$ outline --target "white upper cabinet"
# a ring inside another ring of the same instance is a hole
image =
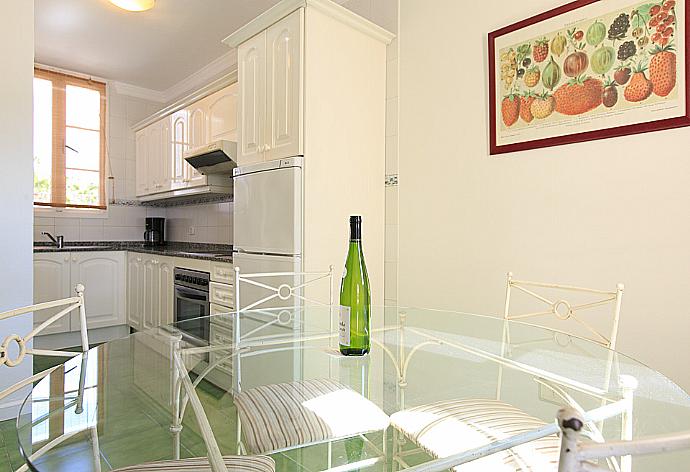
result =
[[[273,160],[302,154],[302,79],[303,35],[304,9],[299,9],[266,30],[267,59],[267,82],[266,139],[264,145],[264,160]]]
[[[184,187],[185,183],[186,167],[189,166],[183,158],[183,154],[188,148],[189,143],[188,138],[188,117],[187,110],[183,109],[176,112],[171,115],[172,151],[171,187],[174,189]]]
[[[234,83],[190,104],[136,132],[137,171],[136,180],[137,196],[143,197],[151,195],[162,194],[156,198],[165,198],[166,192],[209,185],[223,186],[226,180],[221,176],[204,176],[184,161],[184,154],[188,149],[205,145],[217,140],[237,140],[238,126],[237,108],[238,104],[238,85]]]
[[[149,193],[148,177],[148,156],[147,129],[143,129],[136,132],[135,139],[136,161],[136,175],[135,179],[136,193],[137,196],[145,195]]]
[[[162,147],[162,124],[160,121],[155,123],[146,129],[147,161],[147,186],[150,192],[156,193],[163,190],[163,186],[161,181],[163,177],[163,171],[161,163]]]
[[[208,138],[210,142],[221,140],[237,141],[237,134],[238,120],[237,116],[238,90],[237,82],[211,95],[207,98],[208,110]]]
[[[262,32],[256,35],[240,45],[238,49],[238,74],[240,102],[238,165],[244,165],[269,160],[302,155],[302,120],[303,34],[304,10],[300,8]]]
[[[238,74],[240,103],[239,112],[240,118],[238,140],[238,165],[244,165],[259,162],[263,160],[262,150],[265,131],[266,90],[266,33],[263,32],[250,39],[238,48]]]

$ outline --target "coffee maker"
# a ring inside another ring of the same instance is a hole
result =
[[[164,233],[165,225],[165,218],[157,217],[146,217],[145,222],[144,242],[146,246],[159,246],[165,243]]]

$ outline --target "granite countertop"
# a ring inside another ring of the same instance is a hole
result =
[[[41,243],[34,243],[34,253],[55,252],[80,252],[103,251],[126,251],[176,257],[181,257],[232,263],[232,245],[222,244],[182,242],[167,242],[162,246],[145,246],[143,242],[133,241],[80,241],[78,242],[66,242],[63,248],[59,249],[53,244]]]

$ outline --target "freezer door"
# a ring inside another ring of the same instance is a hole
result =
[[[285,255],[300,255],[302,250],[302,167],[278,167],[270,169],[246,173],[237,173],[234,177],[234,203],[233,244],[238,250],[246,252]]]

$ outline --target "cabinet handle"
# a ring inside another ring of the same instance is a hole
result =
[[[77,257],[76,256],[72,258],[72,262],[77,262]]]
[[[136,260],[137,262],[141,262],[142,261],[141,257],[137,257]]]
[[[269,145],[265,145],[264,148],[264,152],[267,152],[271,150],[271,146]]]
[[[257,152],[262,153],[264,152],[264,147],[263,145],[259,145],[257,148]]]
[[[69,262],[69,256],[65,256],[64,258],[64,262]]]

